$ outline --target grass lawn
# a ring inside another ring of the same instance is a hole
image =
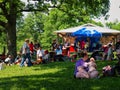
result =
[[[43,66],[43,64],[30,67],[22,67],[22,68],[18,66],[14,65],[15,66],[6,66],[6,68],[5,69],[0,71],[0,90],[120,90],[120,77],[108,77],[97,79],[85,79],[79,80],[81,79],[75,79],[73,78],[73,74],[74,70],[75,62],[51,62],[53,63],[45,64]],[[101,72],[103,66],[110,64],[111,65],[115,63],[117,61],[97,61],[98,69]]]

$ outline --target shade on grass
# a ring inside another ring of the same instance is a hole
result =
[[[81,79],[83,80],[78,79],[74,79],[73,76],[74,69],[75,63],[73,62],[54,62],[52,63],[51,63],[43,65],[38,65],[30,67],[25,67],[21,68],[18,66],[7,66],[4,70],[0,71],[0,90],[119,90],[120,77],[109,77],[98,79]],[[117,62],[115,61],[97,61],[98,69],[101,72],[103,66],[105,66],[109,64],[112,65]]]

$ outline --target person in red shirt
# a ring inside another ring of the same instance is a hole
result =
[[[85,41],[83,40],[81,41],[80,42],[80,46],[81,50],[84,50],[85,48]]]
[[[34,46],[32,41],[29,45],[30,49],[30,51],[32,54],[34,50]]]

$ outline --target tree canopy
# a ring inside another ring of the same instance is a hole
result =
[[[53,16],[48,16],[49,20],[52,20],[49,18],[53,18],[54,22],[57,20],[61,20],[61,19],[57,17],[57,15],[51,13],[56,13],[51,11],[51,10],[55,8],[59,10],[59,12],[63,12],[60,14],[64,16],[62,17],[66,17],[65,20],[62,20],[63,22],[57,22],[54,28],[52,24],[52,23],[41,24],[41,22],[39,23],[38,24],[39,29],[40,30],[48,30],[46,26],[47,25],[52,28],[50,29],[58,29],[71,26],[72,24],[72,26],[76,25],[72,22],[79,22],[79,23],[84,21],[87,19],[91,19],[95,17],[98,17],[102,15],[106,15],[106,14],[109,10],[109,0],[25,0],[28,2],[26,3],[25,3],[19,0],[1,0],[0,3],[0,31],[4,32],[6,36],[7,45],[8,53],[14,55],[12,56],[16,56],[16,30],[17,32],[16,28],[17,20],[23,14],[20,12],[39,12],[43,13],[47,15],[55,15],[54,19]],[[36,27],[37,25],[37,24],[33,26],[35,28],[31,27],[31,35],[35,30],[36,29],[38,30]],[[65,22],[65,25],[63,26],[62,27],[61,23]],[[26,26],[25,27],[26,29],[24,30],[30,29]],[[28,17],[30,17],[34,19],[34,17],[30,16]],[[49,22],[53,22],[51,21],[47,21]],[[71,21],[69,20],[70,18],[71,20]],[[26,21],[29,22],[29,20]],[[46,31],[45,31],[46,33],[48,32]],[[59,14],[58,16],[60,16]],[[32,25],[32,23],[30,24]],[[42,29],[43,27],[44,29]],[[32,30],[33,28],[33,32]]]

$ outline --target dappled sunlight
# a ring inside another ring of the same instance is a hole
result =
[[[17,70],[13,70],[13,69],[11,69],[11,70],[9,69],[10,71],[9,72],[2,71],[0,73],[1,74],[5,72],[6,74],[4,74],[4,76],[2,75],[1,78],[5,78],[5,77],[14,77],[14,76],[30,76],[30,75],[43,75],[43,74],[53,74],[58,72],[64,70],[65,68],[47,68],[47,69],[45,68],[44,70],[43,68],[40,67],[36,67],[37,68],[31,69],[32,67],[31,68],[28,68],[29,67],[17,68]],[[12,68],[12,67],[9,67],[9,68]],[[8,69],[8,67],[6,69]],[[37,69],[37,70],[36,70]],[[6,71],[7,71],[7,70]]]
[[[60,81],[63,80],[58,74],[60,72],[64,72],[64,69],[63,71],[59,71],[52,73],[48,72],[48,74],[45,70],[46,73],[38,75],[32,75],[18,76],[6,78],[2,78],[1,81],[2,79],[2,83],[0,80],[0,84],[1,88],[8,83],[9,83],[9,88],[12,88],[17,87],[23,89],[23,88],[26,89],[26,87],[30,89],[35,89],[37,86],[37,88],[41,87],[45,88],[42,90],[46,90],[45,87],[49,88],[48,87],[48,86],[45,85],[50,85],[51,86],[62,82]],[[56,86],[55,87],[51,87],[51,88],[55,88]],[[7,87],[6,88],[7,90]]]
[[[119,84],[120,78],[116,77],[108,77],[97,79],[85,79],[79,80],[81,79],[75,79],[73,78],[74,64],[73,62],[67,62],[69,63],[63,62],[59,62],[55,63],[51,63],[46,65],[41,65],[30,67],[25,67],[21,68],[17,66],[7,67],[4,70],[0,71],[0,90],[14,90],[18,89],[25,90],[108,90],[111,88],[112,88],[111,90],[114,88],[116,89],[114,90],[119,90],[119,87],[115,87],[120,85]],[[105,60],[105,62],[101,61],[97,61],[99,71],[100,69],[101,71],[102,66],[105,66],[107,62]],[[108,62],[110,64],[115,63],[113,62]],[[5,74],[9,73],[8,74],[8,75]]]
[[[96,86],[94,86],[90,88],[92,89],[90,90],[101,90],[101,87]]]

